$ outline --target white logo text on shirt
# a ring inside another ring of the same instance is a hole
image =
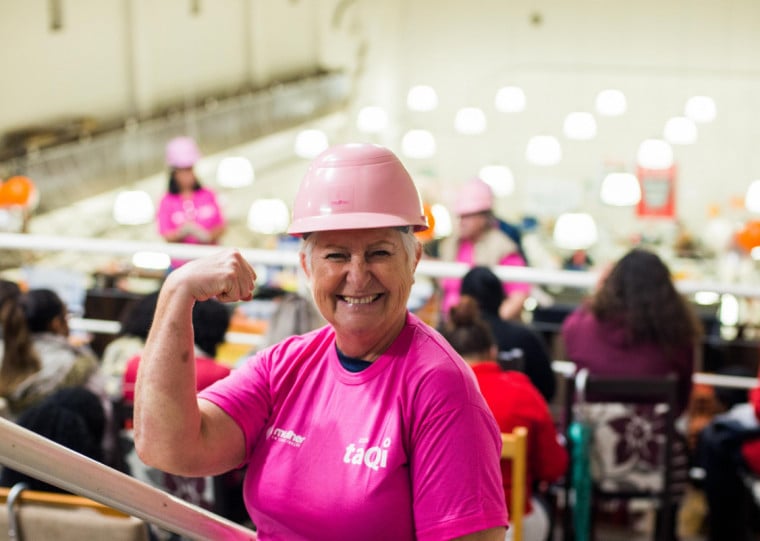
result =
[[[358,465],[363,465],[375,471],[387,467],[387,463],[388,449],[391,444],[390,438],[385,438],[382,443],[382,446],[376,446],[366,447],[370,440],[365,437],[359,439],[357,443],[350,443],[345,449],[345,453],[343,457],[343,462],[347,464]]]

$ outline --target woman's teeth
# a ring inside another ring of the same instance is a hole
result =
[[[368,304],[374,301],[380,295],[370,295],[372,296],[357,297],[353,297],[341,296],[342,299],[349,304]]]

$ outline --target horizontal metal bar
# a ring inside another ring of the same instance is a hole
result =
[[[256,540],[258,535],[254,531],[186,502],[123,473],[97,462],[21,427],[8,420],[0,418],[0,464],[31,476],[68,491],[91,499],[165,529],[190,538],[204,541],[223,539],[235,541],[241,540]]]
[[[693,374],[692,381],[693,383],[710,385],[720,387],[747,389],[758,387],[758,378],[737,376],[724,375],[718,374],[700,372]]]
[[[148,251],[165,253],[171,257],[190,259],[205,256],[219,251],[223,247],[154,242],[143,242],[98,238],[61,237],[48,235],[0,233],[0,249],[59,252],[72,251],[119,255],[131,255],[139,251]],[[492,269],[502,281],[520,281],[536,284],[561,286],[585,289],[592,289],[599,279],[598,272],[544,269],[532,267],[497,266]],[[675,283],[679,290],[684,294],[707,291],[750,298],[760,298],[760,286],[749,285],[691,281],[682,280]],[[254,265],[269,265],[297,267],[299,263],[298,254],[291,251],[240,249],[241,254]],[[469,268],[466,264],[423,259],[417,267],[417,274],[434,278],[463,276]]]

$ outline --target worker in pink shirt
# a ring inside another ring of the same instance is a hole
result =
[[[454,211],[458,218],[457,234],[445,238],[441,244],[439,256],[444,261],[464,263],[471,267],[476,266],[493,267],[499,265],[526,267],[526,261],[518,245],[502,228],[499,220],[493,213],[494,197],[491,187],[480,178],[472,178],[458,190]],[[505,297],[499,309],[499,316],[505,320],[517,320],[521,318],[524,303],[531,291],[531,284],[522,282],[505,282],[504,287]],[[451,308],[458,303],[461,282],[461,278],[447,277],[440,281],[443,294],[441,306],[441,315],[446,318]]]
[[[158,229],[160,235],[168,242],[194,244],[216,244],[226,229],[225,220],[215,192],[209,188],[202,186],[194,171],[194,167],[201,155],[196,143],[191,137],[181,136],[171,139],[166,147],[166,163],[170,170],[167,192],[160,199],[157,213]],[[186,261],[174,260],[171,268],[176,268]]]
[[[138,453],[146,463],[168,472],[188,476],[214,475],[247,465],[244,492],[246,505],[260,540],[504,540],[507,517],[500,468],[500,431],[469,367],[441,335],[406,310],[414,276],[422,251],[414,232],[428,228],[419,195],[407,171],[395,155],[381,146],[351,143],[330,148],[314,160],[303,179],[295,201],[289,233],[303,238],[299,257],[316,305],[328,325],[303,335],[293,336],[258,352],[228,376],[196,394],[191,316],[193,302],[212,297],[225,301],[251,300],[256,274],[234,248],[189,263],[169,274],[161,289],[154,323],[143,353],[135,394],[135,439]]]

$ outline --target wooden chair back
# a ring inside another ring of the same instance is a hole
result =
[[[502,441],[502,449],[501,458],[511,460],[511,499],[509,507],[509,518],[513,541],[523,541],[523,520],[526,501],[527,455],[527,444],[528,430],[524,427],[516,427],[511,433],[501,433]]]

